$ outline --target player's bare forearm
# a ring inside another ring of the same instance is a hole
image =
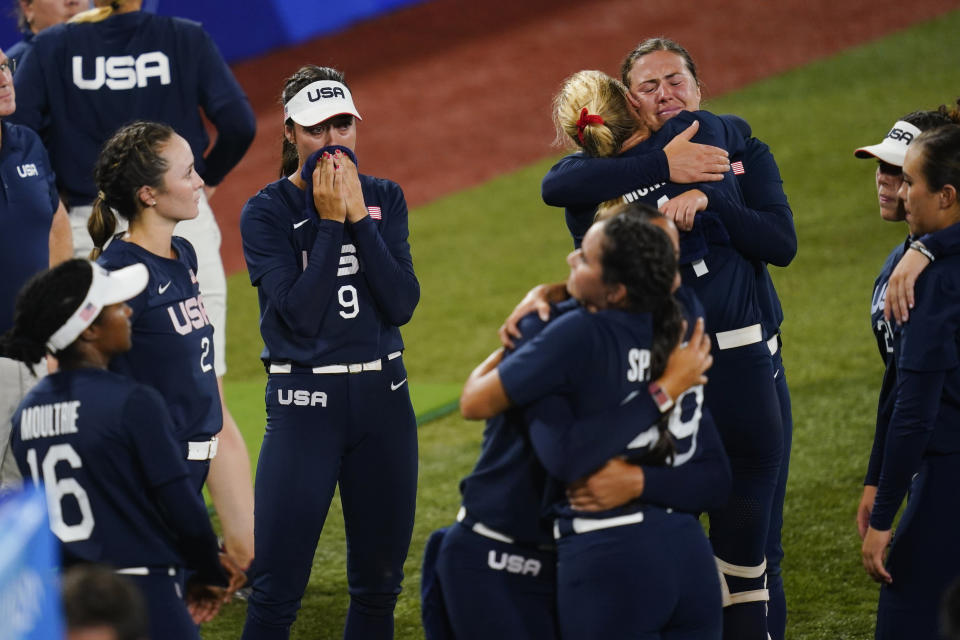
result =
[[[503,358],[503,348],[498,348],[472,371],[465,384],[460,400],[461,415],[465,418],[471,420],[487,419],[507,409],[511,404],[501,381],[496,367]]]
[[[253,507],[254,503],[251,472],[248,453],[241,434],[228,409],[223,404],[224,424],[219,436],[218,454],[211,462],[207,485],[221,523],[227,552],[241,569],[247,570],[254,556],[253,521]]]
[[[73,257],[73,245],[71,228],[67,212],[61,201],[53,217],[49,237],[49,266],[52,267],[60,263]]]

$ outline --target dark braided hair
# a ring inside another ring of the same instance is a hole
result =
[[[176,132],[170,127],[159,123],[136,121],[121,128],[106,142],[98,157],[94,170],[94,177],[99,193],[93,204],[93,210],[87,227],[95,246],[90,257],[95,260],[102,253],[103,247],[116,230],[114,211],[129,222],[135,220],[144,205],[137,193],[142,186],[162,188],[164,175],[169,165],[160,152]]]
[[[93,277],[93,272],[89,262],[81,259],[71,259],[36,275],[26,284],[17,296],[12,327],[0,337],[0,355],[26,363],[31,367],[42,360],[48,351],[47,341],[70,317],[85,299]],[[72,344],[56,354],[62,365],[69,365],[75,358]]]
[[[683,323],[680,308],[671,292],[677,270],[677,262],[673,244],[665,232],[634,213],[622,212],[606,221],[604,228],[602,264],[603,280],[609,284],[623,284],[626,289],[626,310],[651,313],[653,321],[653,341],[651,359],[651,379],[657,379],[664,371],[670,354],[680,339]],[[669,414],[665,414],[656,424],[660,433],[658,441],[642,459],[643,464],[663,464],[672,459],[674,452],[674,442],[668,430]]]
[[[346,85],[343,73],[337,69],[312,65],[305,65],[299,69],[285,81],[281,96],[281,107],[290,100],[303,88],[317,81],[335,81]],[[282,146],[281,163],[279,177],[283,178],[293,174],[299,166],[299,159],[296,146],[287,139],[284,131],[282,138]],[[287,118],[284,123],[285,127],[294,127],[293,119]],[[353,121],[353,115],[337,116],[344,118],[348,124]]]

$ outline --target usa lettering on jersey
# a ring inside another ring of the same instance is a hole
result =
[[[17,168],[18,175],[22,178],[25,178],[40,175],[34,163],[26,163],[28,164],[19,165]]]
[[[211,324],[203,303],[202,294],[179,302],[178,304],[168,306],[167,311],[173,326],[176,332],[181,335],[186,335],[195,330]]]
[[[494,550],[490,550],[488,554],[488,566],[495,570],[501,571],[505,570],[510,573],[537,576],[542,568],[541,562],[534,558],[524,558],[523,556],[501,552],[498,559],[498,553]]]
[[[152,51],[135,56],[98,56],[94,59],[92,76],[85,76],[85,71],[89,71],[89,64],[85,64],[84,56],[72,56],[72,78],[75,86],[83,90],[98,90],[105,85],[112,90],[126,90],[146,87],[151,78],[158,78],[161,85],[171,85],[170,63],[168,58],[162,51]]]
[[[278,389],[278,400],[281,405],[310,406],[315,406],[319,405],[322,407],[327,407],[327,397],[326,393],[318,391],[311,392],[307,390],[290,390]]]
[[[34,406],[25,408],[21,413],[20,434],[22,441],[68,434],[78,433],[77,422],[79,411],[80,401],[61,402]]]

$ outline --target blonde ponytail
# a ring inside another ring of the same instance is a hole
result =
[[[74,23],[91,23],[103,21],[108,18],[120,9],[123,5],[127,4],[126,0],[113,0],[109,2],[96,2],[97,6],[94,8],[77,14],[68,21]]]
[[[554,110],[553,117],[557,133],[557,142],[570,141],[591,156],[610,156],[619,153],[625,141],[642,126],[634,115],[627,99],[626,89],[622,83],[600,71],[587,70],[578,72],[567,78],[554,100]]]
[[[117,223],[115,215],[111,208],[107,205],[101,192],[93,203],[93,209],[87,224],[88,231],[94,243],[94,247],[90,253],[89,260],[96,261],[102,253],[107,242],[116,232]]]

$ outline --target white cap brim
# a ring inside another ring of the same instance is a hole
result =
[[[92,278],[90,286],[84,299],[67,321],[49,338],[47,345],[53,353],[64,349],[75,341],[83,331],[93,323],[104,307],[131,299],[143,291],[149,281],[149,274],[145,265],[138,263],[112,271],[108,271],[96,263],[90,263],[92,270]]]
[[[862,147],[855,150],[855,156],[859,158],[867,158],[874,157],[886,163],[899,167],[903,166],[907,147],[921,132],[919,128],[905,121],[897,121],[883,140],[878,144]]]
[[[313,126],[338,115],[352,115],[358,119],[362,119],[355,106],[349,89],[342,83],[330,80],[314,82],[300,90],[293,98],[284,105],[285,119],[289,118],[302,126]]]

